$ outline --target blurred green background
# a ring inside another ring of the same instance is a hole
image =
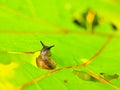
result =
[[[110,35],[114,36],[109,44],[97,58],[86,67],[91,69],[97,73],[103,72],[111,74],[120,74],[120,42],[120,0],[0,0],[0,90],[16,90],[16,87],[18,87],[50,71],[39,68],[37,68],[35,63],[36,55],[34,54],[23,54],[9,53],[12,52],[25,52],[41,50],[42,46],[40,45],[39,41],[43,41],[47,45],[55,45],[55,47],[51,50],[52,54],[51,58],[57,63],[57,68],[61,68],[63,67],[76,65],[82,63],[81,59],[88,59],[94,55],[104,44],[108,38],[109,34]],[[23,90],[81,90],[91,90],[89,89],[96,90],[116,90],[109,85],[98,82],[94,82],[86,81],[82,80],[71,72],[76,69],[79,70],[85,70],[82,68],[74,68],[72,69],[64,70],[55,73],[41,80],[22,89]],[[90,30],[88,25],[87,29],[81,26],[81,22],[86,25],[88,21],[81,16],[89,9],[95,12],[99,19],[95,19],[100,23],[94,28],[94,33]],[[120,77],[118,79],[110,81],[116,86],[120,87]],[[110,24],[115,25],[116,29]],[[82,21],[83,18],[86,21]],[[77,20],[77,22],[74,21]]]

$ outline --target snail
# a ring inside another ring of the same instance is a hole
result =
[[[38,67],[45,69],[51,70],[56,68],[56,63],[50,58],[51,54],[50,50],[53,46],[54,48],[54,45],[50,46],[46,46],[41,40],[40,43],[41,43],[43,48],[42,49],[40,52],[40,54],[36,59],[36,63]]]

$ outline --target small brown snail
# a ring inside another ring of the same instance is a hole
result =
[[[51,70],[56,68],[56,63],[50,58],[51,54],[50,50],[53,46],[54,48],[54,45],[50,46],[46,46],[45,43],[44,45],[42,41],[39,42],[41,43],[43,47],[40,53],[40,54],[36,59],[36,63],[38,67],[45,69]]]

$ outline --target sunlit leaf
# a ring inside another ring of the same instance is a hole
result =
[[[97,90],[108,90],[119,89],[120,82],[120,78],[110,81],[108,79],[108,83],[92,82],[88,82],[80,79],[71,71],[76,70],[82,71],[86,70],[86,67],[98,74],[101,72],[111,73],[115,73],[120,74],[119,66],[120,60],[120,25],[119,21],[120,17],[120,9],[119,5],[120,1],[118,0],[75,0],[49,0],[45,1],[37,0],[0,0],[0,90],[57,90],[90,90],[88,89]],[[85,32],[84,28],[76,26],[73,21],[74,14],[75,16],[77,12],[80,15],[89,8],[96,12],[101,19],[101,23],[96,27],[94,33]],[[51,51],[51,58],[57,65],[56,69],[52,71],[43,69],[37,67],[36,62],[36,58],[40,55],[40,51],[42,47],[39,42],[42,41],[47,45],[56,45]],[[80,65],[86,62],[97,53],[100,49],[102,51],[85,67]],[[101,49],[109,38],[110,36],[112,37],[108,45],[103,49]],[[34,51],[36,53],[29,53]],[[27,51],[28,53],[22,53]],[[113,29],[117,29],[116,31]]]

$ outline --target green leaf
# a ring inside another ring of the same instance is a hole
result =
[[[0,44],[0,90],[14,90],[18,89],[25,90],[62,90],[90,90],[88,89],[97,90],[111,90],[118,89],[120,84],[120,78],[111,81],[107,81],[103,79],[102,80],[108,83],[93,82],[85,81],[80,79],[72,72],[73,70],[86,71],[94,71],[95,76],[101,72],[109,73],[111,74],[115,73],[120,74],[119,66],[120,60],[120,29],[119,31],[120,25],[120,13],[119,0],[94,0],[90,1],[86,0],[82,1],[78,0],[60,0],[62,1],[52,0],[43,1],[37,0],[1,0],[0,3]],[[95,10],[98,16],[102,17],[102,21],[100,25],[95,28],[95,32],[93,34],[88,32],[84,31],[82,27],[78,27],[78,26],[74,24],[73,20],[74,14],[78,13],[82,14],[87,8],[92,8],[90,9]],[[54,71],[38,68],[36,65],[36,59],[39,54],[42,47],[39,42],[42,41],[47,45],[56,45],[51,51],[51,55],[52,54],[50,58],[57,63],[57,67]],[[81,66],[77,66],[84,63],[82,59],[88,60],[98,52],[102,48],[103,48],[101,52],[94,58],[90,64],[85,67]],[[102,47],[106,42],[110,36],[112,36],[110,43],[104,48]],[[38,52],[31,54],[26,54],[14,53],[17,52],[33,52],[38,50]],[[112,22],[119,30],[114,31],[111,25]],[[98,81],[102,79],[100,78]]]

